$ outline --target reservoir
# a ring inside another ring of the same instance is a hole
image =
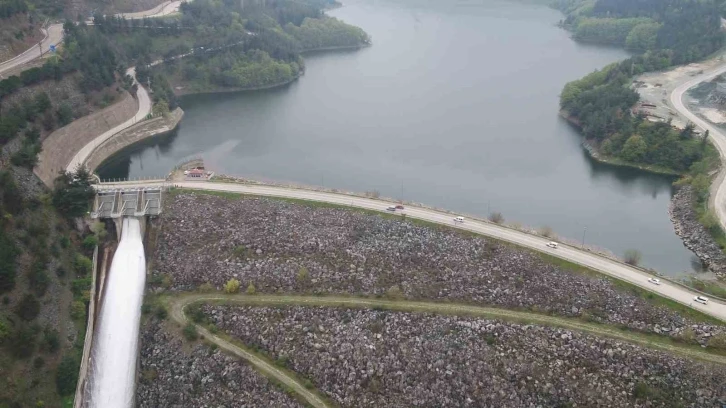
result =
[[[565,83],[628,56],[622,49],[577,44],[557,24],[563,14],[543,6],[500,0],[444,1],[381,0],[351,0],[328,14],[365,29],[372,38],[373,46],[359,50],[306,55],[306,74],[296,82],[278,89],[257,92],[185,96],[180,103],[186,114],[175,136],[119,154],[98,171],[102,178],[164,175],[183,158],[202,154],[209,168],[223,174],[364,192],[375,190],[387,196],[481,216],[500,211],[507,221],[537,228],[549,225],[557,235],[604,248],[620,256],[629,248],[641,251],[644,265],[674,277],[692,270],[693,256],[675,234],[667,213],[673,179],[595,163],[584,154],[578,133],[558,115],[558,95]]]

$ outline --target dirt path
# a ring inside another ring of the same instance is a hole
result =
[[[559,327],[598,336],[603,336],[622,341],[703,361],[726,365],[726,356],[705,352],[699,347],[676,343],[666,336],[645,334],[621,329],[611,326],[583,322],[578,319],[550,316],[535,313],[461,304],[418,301],[374,299],[360,297],[277,295],[239,295],[186,293],[173,296],[164,297],[163,301],[168,304],[173,319],[185,326],[189,321],[183,311],[186,306],[193,303],[235,304],[257,306],[291,305],[358,308],[373,308],[406,312],[418,312],[499,319],[523,323]],[[296,379],[254,355],[212,334],[204,328],[197,326],[199,331],[212,342],[246,360],[266,374],[289,386],[315,407],[327,407],[326,403],[307,389]]]

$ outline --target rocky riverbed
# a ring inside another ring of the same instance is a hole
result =
[[[252,284],[258,293],[334,293],[405,296],[409,298],[449,300],[581,317],[589,320],[624,325],[635,329],[672,335],[696,323],[667,308],[655,305],[628,289],[621,289],[603,277],[580,274],[547,262],[530,251],[450,229],[417,224],[400,216],[391,217],[332,207],[309,205],[264,198],[229,198],[199,194],[181,194],[166,200],[159,241],[153,256],[153,280],[174,290],[192,290],[207,282],[218,289],[232,277],[242,282],[242,291]],[[708,325],[696,325],[694,331],[703,344],[721,328]]]
[[[726,402],[726,367],[696,362],[628,344],[560,329],[483,319],[383,311],[295,307],[276,308],[204,305],[202,310],[212,322],[243,342],[259,349],[312,381],[314,385],[343,407],[550,407],[557,406],[624,407],[720,406]]]
[[[303,408],[299,403],[256,371],[237,359],[201,344],[191,347],[165,328],[163,322],[154,319],[142,326],[140,341],[141,347],[140,356],[139,379],[137,387],[137,406],[141,408],[184,407],[248,407]]]
[[[672,199],[669,208],[669,212],[672,223],[673,222],[676,234],[682,239],[685,246],[695,253],[708,268],[708,270],[712,272],[721,278],[726,278],[726,257],[723,252],[706,229],[698,220],[697,214],[694,210],[693,205],[694,200],[692,188],[689,186],[684,186],[678,190]]]

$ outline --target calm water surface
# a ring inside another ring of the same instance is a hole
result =
[[[576,132],[557,115],[559,93],[565,83],[627,56],[623,50],[575,44],[556,24],[563,15],[548,8],[503,1],[431,2],[357,0],[329,13],[369,32],[375,45],[359,51],[307,55],[307,73],[298,81],[282,89],[250,93],[189,96],[181,101],[186,114],[177,135],[167,141],[120,154],[101,171],[102,177],[151,176],[166,174],[181,158],[202,153],[209,167],[222,173],[361,191],[379,190],[380,194],[484,216],[495,210],[501,212],[507,220],[537,227],[549,225],[557,234],[601,246],[621,255],[629,247],[642,251],[645,265],[675,276],[692,269],[693,256],[674,233],[666,211],[671,194],[671,179],[598,165],[585,157]]]

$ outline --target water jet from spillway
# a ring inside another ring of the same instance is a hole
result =
[[[134,406],[135,381],[140,318],[146,274],[146,267],[140,220],[135,218],[124,218],[121,239],[113,258],[105,289],[91,355],[91,369],[89,383],[90,394],[85,406],[95,408],[130,408]]]

